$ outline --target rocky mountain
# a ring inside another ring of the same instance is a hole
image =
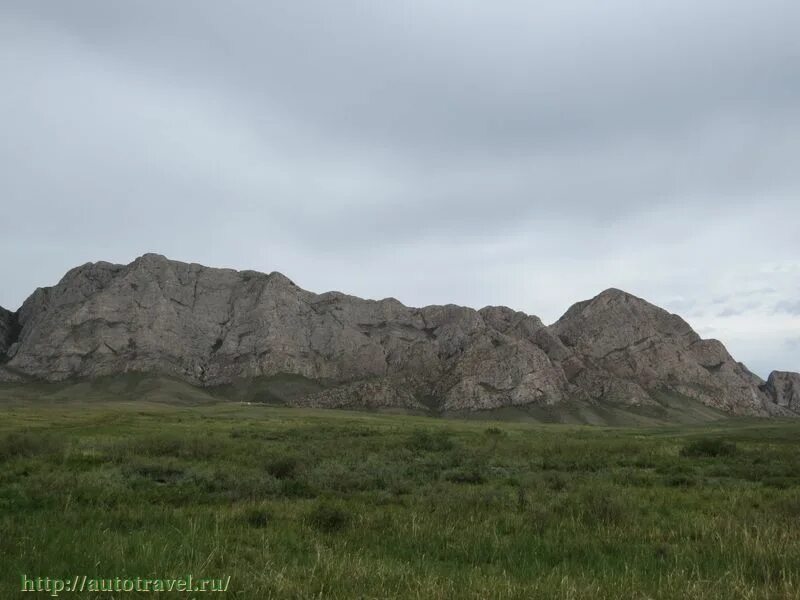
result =
[[[720,342],[701,339],[682,319],[620,290],[608,290],[591,300],[576,304],[557,322],[548,328],[539,318],[503,307],[488,307],[478,310],[451,305],[408,308],[395,299],[366,300],[336,292],[317,294],[301,289],[282,274],[209,268],[148,254],[127,265],[92,263],[70,270],[55,287],[37,289],[16,314],[0,310],[0,380],[68,380],[137,372],[169,375],[198,386],[213,388],[241,381],[291,375],[316,383],[293,397],[292,404],[332,407],[389,407],[444,412],[523,406],[549,407],[574,402],[600,406],[659,407],[665,394],[693,399],[709,407],[736,414],[763,415],[799,413],[797,380],[774,374],[766,384],[732,359]]]
[[[551,331],[580,358],[585,370],[577,374],[573,381],[599,400],[618,399],[648,403],[660,392],[667,391],[698,400],[705,404],[731,413],[757,415],[784,414],[784,410],[775,404],[775,399],[763,389],[764,382],[740,363],[736,362],[719,341],[701,339],[682,318],[619,290],[609,289],[591,300],[575,304],[551,327]]]

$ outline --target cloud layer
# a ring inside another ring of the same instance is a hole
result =
[[[126,262],[148,250],[210,265],[284,272],[306,288],[320,291],[335,288],[368,297],[394,296],[407,303],[504,304],[554,321],[570,303],[618,286],[685,316],[702,335],[721,339],[737,357],[764,377],[771,368],[800,370],[800,168],[800,39],[796,34],[800,5],[792,1],[520,2],[225,2],[19,2],[0,3],[0,63],[3,134],[0,138],[0,248],[4,257],[0,304],[14,309],[34,287],[52,284],[72,265],[99,259]]]

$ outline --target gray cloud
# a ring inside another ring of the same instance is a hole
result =
[[[764,309],[797,302],[798,251],[800,123],[800,4],[786,0],[758,2],[689,1],[540,3],[415,2],[134,2],[18,0],[0,3],[0,64],[3,134],[0,138],[0,249],[4,257],[0,304],[15,308],[34,287],[54,283],[69,266],[89,260],[128,261],[147,250],[213,265],[283,271],[311,290],[337,288],[370,297],[395,296],[408,303],[507,304],[553,321],[573,302],[611,286],[622,287],[686,316],[695,327],[713,330],[747,364],[772,362],[800,370],[800,359],[773,332],[800,332],[797,316]]]
[[[800,316],[800,300],[793,301],[784,301],[778,302],[775,306],[774,311],[777,313],[788,313],[792,315]]]
[[[738,309],[731,307],[727,307],[716,316],[721,317],[737,316],[745,313],[745,309]]]

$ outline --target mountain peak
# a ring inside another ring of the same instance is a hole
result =
[[[172,261],[165,256],[157,253],[145,253],[135,259],[134,262],[144,261],[153,262],[176,262]]]
[[[662,311],[662,309],[642,298],[620,289],[611,287],[603,291],[587,302],[590,304],[595,304],[600,303],[605,304],[618,302],[631,303],[641,306],[652,307]]]
[[[611,287],[604,290],[598,294],[595,298],[603,298],[607,297],[611,298],[620,297],[627,297],[632,295],[622,289]]]

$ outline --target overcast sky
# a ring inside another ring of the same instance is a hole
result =
[[[736,358],[764,377],[772,369],[800,370],[800,7],[798,0],[436,1],[82,1],[0,1],[0,304],[14,310],[38,286],[53,285],[70,267],[92,260],[127,262],[147,251],[214,266],[282,272],[313,292],[335,289],[371,298],[395,297],[407,304],[504,304],[553,322],[574,302],[617,286],[684,316],[703,336],[721,339]]]

